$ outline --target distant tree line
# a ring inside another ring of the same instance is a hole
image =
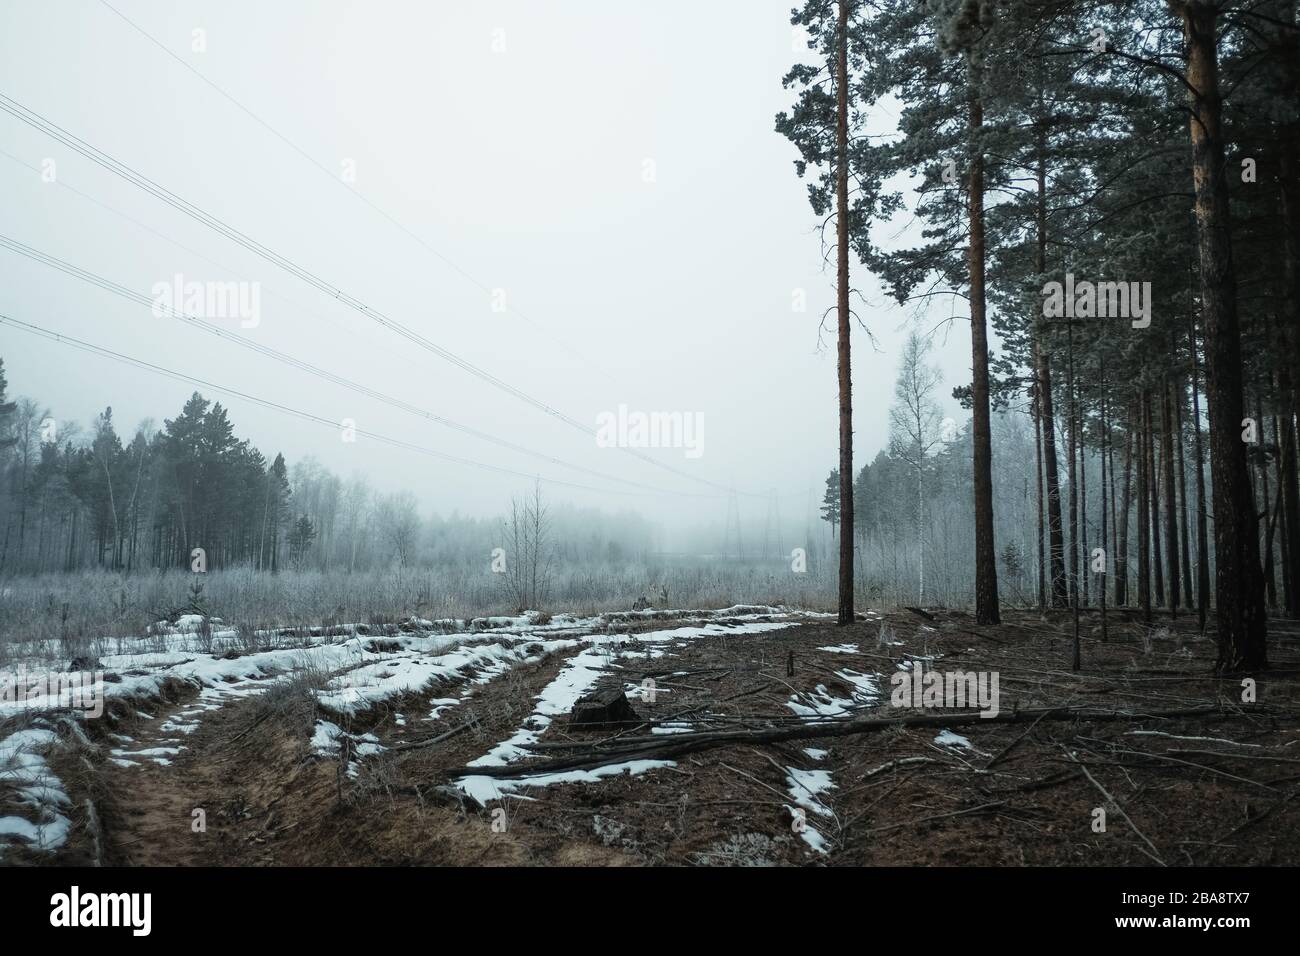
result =
[[[89,565],[126,570],[148,567],[190,566],[193,548],[203,548],[208,568],[244,562],[275,571],[286,557],[285,532],[290,523],[290,485],[281,454],[270,461],[247,441],[236,437],[225,407],[194,393],[177,416],[156,431],[146,421],[124,442],[109,406],[95,419],[86,435],[73,423],[57,421],[30,399],[4,404],[3,490],[0,494],[0,571],[66,571]],[[4,398],[5,380],[0,376],[0,401]]]
[[[193,549],[202,547],[207,570],[247,565],[270,573],[289,568],[354,571],[386,566],[482,561],[486,568],[492,549],[504,545],[508,536],[502,519],[422,516],[417,497],[408,490],[379,494],[360,473],[343,480],[309,457],[288,466],[282,453],[269,457],[237,434],[225,406],[194,393],[176,416],[157,429],[149,419],[124,438],[109,406],[85,430],[76,422],[57,420],[33,399],[8,400],[4,364],[0,358],[0,574],[55,572],[97,567],[128,572],[151,568],[191,568]],[[557,561],[618,563],[648,553],[653,547],[653,529],[635,514],[608,515],[591,509],[555,508],[551,546]]]

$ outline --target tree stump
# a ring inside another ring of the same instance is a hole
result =
[[[593,727],[637,723],[640,719],[621,689],[612,689],[592,693],[578,699],[571,711],[569,725]]]

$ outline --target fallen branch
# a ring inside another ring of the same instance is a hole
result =
[[[1053,787],[1076,780],[1081,779],[1083,775],[1077,772],[1067,772],[1060,775],[1040,780],[1032,781],[1014,788],[1021,792],[1032,792]]]
[[[1113,753],[1143,757],[1177,764],[1190,767],[1273,792],[1276,792],[1275,788],[1267,784],[1234,774],[1196,762],[1161,754],[1124,748],[1112,748]]]
[[[471,719],[437,736],[416,742],[400,744],[389,748],[390,752],[398,753],[421,749],[438,743],[464,732],[479,723],[476,717]]]
[[[1162,867],[1167,865],[1160,856],[1155,847],[1136,825],[1124,810],[1122,806],[1088,770],[1068,749],[1063,746],[1061,748],[1072,761],[1077,764],[1082,772],[1107,801],[1114,806],[1117,811],[1133,830],[1150,849],[1150,853],[1145,855],[1152,856]]]
[[[977,806],[969,809],[934,815],[905,822],[870,828],[862,832],[869,833],[876,833],[904,827],[912,826],[943,819],[986,811],[1006,805],[1004,801],[998,801]]]
[[[941,728],[966,725],[1050,721],[1138,721],[1152,719],[1211,717],[1223,716],[1225,712],[1216,706],[1140,712],[1099,710],[1086,708],[1058,708],[1028,709],[985,716],[979,711],[914,715],[897,718],[861,718],[812,722],[800,725],[749,730],[706,731],[667,735],[647,741],[590,749],[561,757],[533,762],[496,767],[448,768],[441,772],[450,777],[473,775],[504,778],[589,768],[636,759],[665,760],[700,751],[737,744],[763,744],[881,732],[894,728],[935,727]]]
[[[1264,812],[1252,817],[1242,824],[1215,840],[1215,844],[1231,838],[1239,834],[1248,828],[1262,821],[1270,816],[1281,807],[1287,804],[1300,795],[1300,790],[1296,790],[1274,803]]]
[[[898,758],[889,761],[862,774],[858,780],[865,780],[875,775],[895,768],[925,763],[940,763],[937,759],[921,756],[913,756],[915,757]]]
[[[984,769],[989,770],[1029,735],[1037,726],[1042,720],[1044,716],[1040,716],[1022,733],[1014,740],[1000,751],[986,763]]]

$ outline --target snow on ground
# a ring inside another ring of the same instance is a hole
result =
[[[470,763],[466,767],[500,767],[529,756],[527,745],[536,742],[557,716],[567,714],[580,697],[591,691],[609,666],[619,657],[645,657],[640,645],[673,644],[706,636],[757,633],[790,627],[789,622],[750,622],[727,626],[713,623],[640,633],[635,635],[594,635],[589,638],[590,645],[569,659],[559,673],[537,696],[534,711],[513,735]],[[614,772],[638,773],[665,764],[660,761],[633,761],[626,764],[542,776],[524,777],[509,781],[478,775],[469,775],[459,780],[458,787],[481,803],[521,786],[544,786],[552,783],[589,781]],[[617,651],[631,644],[637,649]]]
[[[993,755],[976,746],[967,738],[944,728],[935,738],[933,742],[935,746],[948,748],[946,752],[962,760],[956,751],[967,751],[970,756],[990,757]]]
[[[456,786],[483,806],[523,787],[542,787],[562,783],[592,783],[606,777],[622,774],[637,775],[654,769],[677,766],[675,761],[653,760],[636,760],[602,766],[588,770],[574,770],[505,779],[500,779],[479,775],[472,775],[460,779]]]
[[[459,679],[469,682],[458,697],[434,698],[427,719],[435,719],[473,694],[474,688],[546,653],[581,647],[537,698],[533,713],[514,734],[474,762],[479,766],[498,766],[519,759],[555,717],[564,714],[621,657],[657,658],[702,636],[756,633],[792,626],[793,621],[770,621],[771,616],[817,620],[831,615],[766,606],[738,605],[718,610],[645,610],[586,617],[559,614],[545,620],[536,612],[459,621],[410,619],[397,634],[367,635],[356,624],[339,628],[273,629],[257,631],[256,650],[246,650],[239,634],[216,619],[195,614],[152,625],[141,638],[99,639],[95,671],[81,673],[80,700],[130,700],[139,718],[155,720],[145,708],[160,700],[165,683],[175,680],[197,688],[198,696],[182,710],[167,716],[143,744],[122,734],[108,734],[110,763],[122,767],[167,766],[182,753],[205,715],[305,672],[332,676],[316,694],[322,710],[344,720],[397,696]],[[18,842],[49,851],[64,845],[69,831],[67,792],[45,763],[44,754],[59,740],[38,715],[32,725],[0,739],[0,800],[12,800],[24,808],[24,815],[0,815],[0,849]],[[0,721],[77,705],[64,681],[41,679],[65,673],[49,663],[63,660],[58,647],[22,647],[29,655],[0,667],[0,687],[19,692],[0,694]],[[672,764],[664,761],[634,761],[590,770],[498,781],[480,776],[466,776],[459,784],[470,795],[487,799],[518,788],[597,780],[615,773],[638,773]],[[321,755],[338,754],[341,727],[323,718],[315,729],[312,746]],[[681,626],[638,634],[611,633],[618,625],[652,620],[690,620]],[[378,752],[378,740],[367,735],[351,738],[358,758]],[[657,730],[662,733],[687,732],[691,725],[683,720]],[[91,717],[74,709],[73,717]]]
[[[0,815],[0,859],[7,846],[19,843],[40,851],[51,851],[63,846],[71,825],[63,812],[71,803],[62,782],[53,774],[45,760],[45,754],[60,743],[58,736],[38,719],[35,726],[16,731],[0,741],[0,783],[24,809],[24,815]]]
[[[834,812],[821,801],[820,795],[836,787],[828,770],[806,770],[786,766],[787,780],[787,790],[797,807],[804,811],[802,818],[793,806],[787,805],[786,809],[791,812],[793,818],[801,822],[796,831],[812,850],[822,855],[828,852],[824,836],[811,823],[808,817],[809,813],[825,818],[834,819]]]
[[[524,745],[536,742],[556,716],[567,714],[579,698],[590,692],[616,655],[614,648],[626,646],[634,641],[638,644],[666,643],[709,635],[755,633],[790,626],[783,623],[751,623],[730,627],[713,624],[642,633],[634,636],[612,635],[595,635],[590,638],[590,646],[570,658],[555,679],[535,698],[537,702],[533,712],[513,736],[495,746],[486,754],[470,762],[468,766],[501,766],[529,755]],[[627,656],[642,656],[632,651]]]
[[[823,684],[819,684],[812,693],[794,693],[790,697],[786,705],[798,716],[809,718],[833,718],[843,716],[853,707],[852,699],[834,697]]]
[[[826,854],[828,851],[825,840],[821,833],[812,826],[805,824],[799,834],[804,841],[815,851],[821,854]]]
[[[436,720],[440,718],[443,712],[450,707],[459,705],[469,695],[468,689],[465,694],[458,698],[435,698],[430,701],[431,709],[426,719],[429,720]]]
[[[246,653],[214,644],[209,652],[200,649],[194,632],[169,624],[169,633],[116,642],[121,653],[99,655],[102,669],[86,675],[79,694],[105,700],[132,698],[138,700],[157,697],[165,680],[173,678],[211,691],[261,693],[265,681],[279,679],[303,667],[326,673],[342,672],[319,697],[323,706],[342,715],[352,714],[397,695],[427,687],[434,679],[446,679],[471,666],[485,671],[486,680],[504,672],[525,658],[511,646],[533,638],[549,650],[565,648],[560,639],[589,639],[593,631],[612,622],[652,615],[650,610],[581,618],[558,613],[545,624],[536,623],[537,613],[472,619],[469,625],[453,620],[407,622],[439,629],[458,627],[456,632],[429,634],[367,635],[355,633],[333,637],[293,632],[292,645]],[[68,688],[51,681],[47,688],[37,681],[27,695],[0,695],[0,720],[19,714],[72,706]],[[798,613],[785,608],[738,606],[721,610],[652,612],[672,616],[745,619]],[[47,664],[17,662],[0,668],[0,687],[29,686],[37,676],[53,673]],[[62,660],[53,646],[37,653],[43,661]],[[698,627],[677,629],[682,638],[704,633]],[[495,636],[505,639],[501,644],[473,644]],[[279,631],[258,631],[259,635],[276,635]],[[770,623],[751,621],[746,627]]]
[[[470,762],[467,766],[503,766],[509,762],[526,757],[529,753],[523,746],[536,742],[556,717],[568,713],[576,701],[594,686],[602,674],[607,658],[599,646],[593,646],[578,653],[568,660],[558,676],[535,698],[538,702],[532,714],[513,736],[495,746],[486,754]]]
[[[102,660],[107,656],[121,656],[149,651],[160,654],[210,653],[219,656],[232,651],[241,653],[258,648],[297,646],[306,649],[336,643],[347,638],[385,640],[419,633],[456,634],[477,634],[482,632],[563,631],[574,630],[584,632],[603,625],[603,616],[579,617],[565,613],[555,614],[547,624],[539,624],[540,612],[528,611],[520,615],[483,617],[470,619],[445,618],[433,620],[411,617],[397,624],[398,633],[390,634],[360,623],[329,626],[258,628],[250,637],[227,625],[218,617],[205,618],[197,614],[181,615],[176,622],[159,621],[147,626],[144,635],[136,637],[103,637],[90,641],[90,652]],[[40,642],[20,642],[12,645],[12,651],[25,659],[44,662],[67,660],[59,640]],[[723,614],[718,611],[680,612],[705,616]],[[785,608],[762,608],[765,613],[787,613]]]
[[[963,749],[972,749],[972,745],[969,739],[944,728],[933,740],[936,745],[953,747]]]
[[[796,804],[820,816],[833,817],[833,812],[820,801],[819,795],[835,788],[835,784],[831,780],[830,771],[817,769],[809,770],[786,767],[788,791]]]
[[[831,653],[852,654],[858,654],[860,645],[852,643],[844,643],[839,645],[818,647],[818,650]]]
[[[833,673],[851,686],[850,697],[846,698],[834,696],[823,684],[818,684],[812,693],[793,693],[787,702],[787,707],[799,716],[812,719],[831,719],[843,717],[856,710],[873,705],[879,700],[877,675],[861,673],[846,667]]]
[[[317,692],[318,703],[325,709],[340,715],[352,715],[369,709],[378,703],[406,693],[421,691],[436,681],[446,681],[472,668],[480,671],[476,682],[485,683],[516,665],[535,656],[518,643],[538,644],[544,652],[577,645],[572,639],[532,642],[525,638],[515,638],[516,643],[498,643],[458,646],[455,638],[408,639],[403,653],[385,652],[374,654],[363,651],[357,655],[358,665],[331,679],[325,688]]]
[[[902,660],[895,666],[900,670],[911,670],[915,667],[919,667],[923,672],[927,669],[927,665],[931,664],[942,658],[942,654],[926,655],[918,655],[904,654]]]
[[[861,703],[874,703],[879,697],[877,675],[863,673],[848,668],[844,668],[835,672],[836,676],[852,686],[854,701]]]
[[[316,723],[311,744],[313,752],[320,756],[331,758],[337,758],[341,752],[343,740],[348,741],[352,754],[357,757],[373,756],[386,750],[375,735],[368,733],[357,735],[350,734],[332,722],[321,719]],[[353,779],[359,774],[359,764],[357,760],[349,760],[347,775]]]

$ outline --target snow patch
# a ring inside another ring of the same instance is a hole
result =
[[[12,789],[15,801],[31,810],[30,818],[14,815],[0,817],[0,857],[7,846],[20,842],[35,850],[48,853],[65,845],[71,822],[60,812],[71,804],[62,782],[49,769],[44,756],[50,748],[59,745],[59,737],[51,730],[34,726],[14,733],[0,741],[0,786]]]
[[[507,794],[524,787],[541,787],[563,783],[592,783],[604,778],[621,774],[637,775],[654,769],[677,766],[675,761],[652,760],[637,760],[615,764],[611,764],[588,770],[574,770],[509,779],[500,779],[479,775],[473,775],[461,778],[456,786],[483,806],[490,802],[501,799]]]
[[[973,746],[967,738],[945,729],[944,729],[933,739],[936,745],[953,747],[963,749],[973,749]]]

